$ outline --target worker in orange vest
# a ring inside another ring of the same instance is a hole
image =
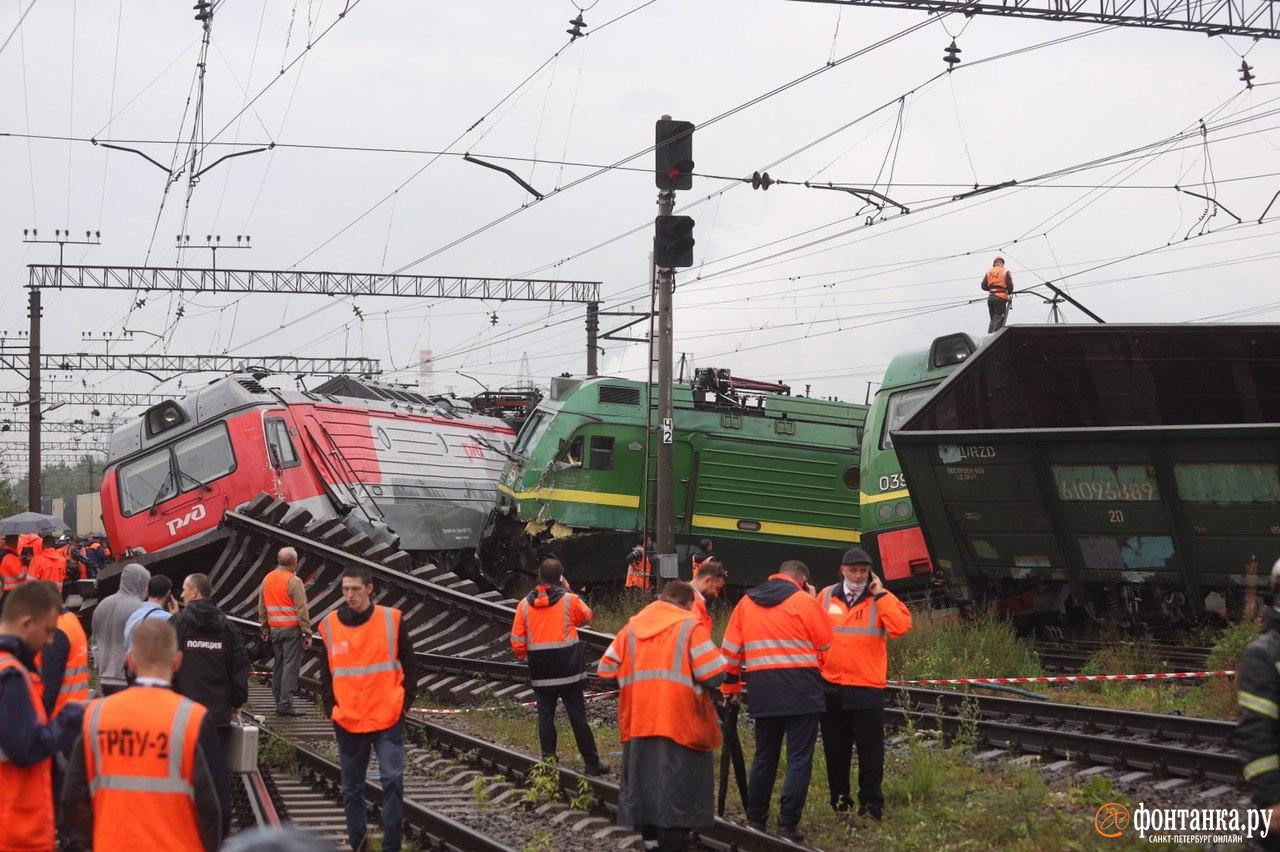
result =
[[[747,819],[754,828],[765,831],[783,740],[787,746],[787,763],[779,810],[778,834],[789,841],[804,842],[804,836],[798,826],[807,796],[820,717],[826,708],[820,665],[832,642],[832,627],[807,582],[808,566],[797,560],[786,560],[765,582],[748,591],[733,611],[721,645],[729,666],[724,692],[731,700],[742,687],[738,675],[743,672],[748,692],[748,711],[755,724],[756,749],[748,783]]]
[[[1012,275],[1005,267],[1005,259],[1001,256],[996,256],[991,267],[981,280],[981,289],[988,292],[988,305],[990,319],[988,333],[993,334],[1004,326],[1011,303],[1011,296],[1014,290]]]
[[[586,677],[584,657],[578,641],[578,628],[590,623],[594,614],[578,595],[572,593],[560,562],[554,558],[545,558],[538,568],[538,584],[517,606],[511,630],[511,647],[518,658],[528,662],[532,686],[537,702],[539,740],[543,759],[556,759],[557,745],[555,711],[558,702],[563,702],[587,775],[602,775],[609,769],[602,764],[587,717],[582,684]]]
[[[56,840],[52,766],[53,755],[72,746],[83,714],[83,704],[69,701],[50,723],[44,704],[34,656],[53,636],[61,608],[61,598],[49,583],[24,583],[5,596],[0,614],[0,733],[0,850],[54,850]]]
[[[597,675],[619,682],[618,727],[623,749],[623,765],[618,807],[618,824],[641,830],[646,848],[674,852],[687,849],[688,831],[714,822],[714,749],[721,744],[720,730],[710,692],[722,682],[728,665],[693,612],[694,589],[687,583],[675,579],[664,584],[658,599],[628,621],[599,662]]]
[[[646,545],[649,539],[645,536],[644,543],[636,545],[629,553],[627,559],[627,571],[624,587],[648,594],[651,587],[651,565],[647,554]]]
[[[833,643],[823,662],[822,675],[825,683],[827,709],[820,723],[832,806],[839,813],[852,808],[850,785],[851,758],[855,743],[858,755],[858,814],[880,820],[885,802],[881,788],[884,762],[884,696],[887,680],[887,638],[898,638],[912,629],[911,611],[873,574],[871,558],[865,550],[855,547],[843,554],[841,568],[842,580],[824,589],[818,599],[833,625]]]
[[[45,580],[52,582],[60,589],[64,583],[67,575],[67,558],[65,553],[56,546],[56,537],[52,535],[47,535],[42,537],[39,551],[33,556],[28,569],[29,578]]]
[[[713,600],[719,596],[727,582],[727,573],[721,563],[711,556],[696,565],[691,585],[694,591],[694,610],[703,625],[710,631],[713,623],[707,607],[708,600]]]
[[[338,747],[341,771],[340,791],[345,811],[348,840],[353,850],[362,848],[367,841],[367,817],[364,788],[371,750],[377,754],[382,790],[382,850],[397,852],[401,846],[403,811],[403,780],[405,756],[403,720],[417,693],[413,645],[399,609],[373,604],[373,576],[367,568],[351,565],[342,573],[341,586],[344,601],[319,624],[323,642],[321,667],[325,706],[331,715]]]
[[[89,652],[87,636],[77,613],[64,610],[58,617],[55,629],[49,641],[36,656],[43,689],[42,701],[50,718],[56,717],[63,707],[73,701],[84,702],[89,699],[90,687]]]
[[[203,706],[173,691],[170,680],[182,662],[175,629],[169,623],[148,619],[135,628],[125,664],[134,676],[133,686],[90,704],[85,713],[81,735],[73,748],[62,799],[65,825],[72,842],[99,852],[135,852],[142,849],[197,850],[212,852],[218,848],[222,833],[221,805],[208,765],[208,755],[221,744]]]
[[[0,594],[8,593],[16,588],[27,579],[28,574],[27,565],[23,561],[19,553],[19,537],[15,535],[4,536],[3,554],[0,558]]]
[[[293,693],[297,686],[303,649],[310,650],[313,643],[308,601],[302,580],[297,576],[298,556],[296,549],[290,546],[279,549],[276,568],[265,577],[259,591],[258,600],[258,616],[263,639],[270,642],[274,658],[272,684],[276,715],[285,717],[304,716],[305,712],[292,708]]]
[[[698,550],[694,552],[691,558],[693,572],[695,576],[698,568],[703,563],[714,558],[714,544],[710,538],[704,538],[699,541]]]

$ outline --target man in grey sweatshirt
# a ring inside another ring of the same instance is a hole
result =
[[[94,609],[91,625],[91,643],[102,695],[110,695],[126,688],[124,630],[129,617],[143,605],[150,574],[146,568],[136,563],[129,563],[122,571],[117,592],[103,599]]]

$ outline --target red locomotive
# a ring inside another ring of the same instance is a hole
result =
[[[223,514],[264,491],[306,508],[317,518],[340,518],[349,527],[443,566],[460,567],[472,558],[497,497],[496,485],[515,433],[503,420],[477,415],[468,403],[447,397],[428,397],[409,389],[348,377],[332,379],[310,391],[281,391],[262,386],[260,376],[238,375],[217,380],[185,397],[159,403],[113,434],[101,492],[104,525],[116,552],[139,556],[154,567],[177,556],[185,573],[214,556],[220,540],[216,532]]]

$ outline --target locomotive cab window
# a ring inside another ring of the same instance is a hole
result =
[[[289,468],[299,465],[300,461],[290,437],[287,423],[281,418],[270,418],[265,421],[266,437],[270,461],[275,466],[282,468]]]
[[[881,443],[881,449],[893,449],[891,431],[900,427],[920,406],[933,392],[936,385],[928,386],[900,391],[891,395],[886,406]]]
[[[154,504],[173,497],[176,493],[173,482],[170,450],[163,449],[121,466],[118,473],[121,507],[124,515],[128,516],[147,510]]]
[[[526,450],[539,439],[549,426],[551,419],[546,411],[536,411],[525,424],[517,437],[514,452],[518,454],[524,454]]]
[[[236,466],[229,437],[225,425],[220,424],[214,428],[203,431],[177,442],[173,447],[178,473],[180,489],[184,491],[205,485],[232,472]]]
[[[563,449],[561,456],[561,460],[571,466],[582,466],[583,460],[583,437],[580,435],[574,437],[571,442],[560,441]]]
[[[593,470],[610,470],[612,466],[614,443],[614,438],[609,436],[591,436],[590,441],[590,455],[588,461],[587,468]]]

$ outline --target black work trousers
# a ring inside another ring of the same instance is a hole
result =
[[[849,709],[839,708],[839,695],[827,697],[828,708],[821,721],[821,731],[832,807],[838,811],[848,810],[853,802],[850,788],[852,755],[855,745],[858,753],[858,801],[860,813],[869,813],[877,818],[883,813],[884,801],[882,790],[884,759],[884,707]]]
[[[813,752],[818,730],[820,713],[755,718],[756,749],[748,784],[747,817],[752,822],[767,823],[769,808],[777,773],[784,737],[786,742],[787,763],[780,801],[778,824],[779,828],[793,828],[799,823],[807,796],[811,776]]]
[[[557,730],[555,724],[555,714],[557,701],[563,702],[579,751],[586,767],[596,767],[600,762],[597,747],[587,719],[583,689],[581,683],[570,686],[543,688],[535,688],[538,718],[538,729],[542,758],[557,756]]]
[[[689,840],[689,829],[678,827],[663,827],[647,825],[641,827],[641,832],[646,852],[687,852]]]
[[[987,301],[988,305],[990,318],[988,332],[990,334],[994,333],[1004,327],[1007,319],[1009,304],[1008,300],[1000,298],[996,296],[989,296]]]

